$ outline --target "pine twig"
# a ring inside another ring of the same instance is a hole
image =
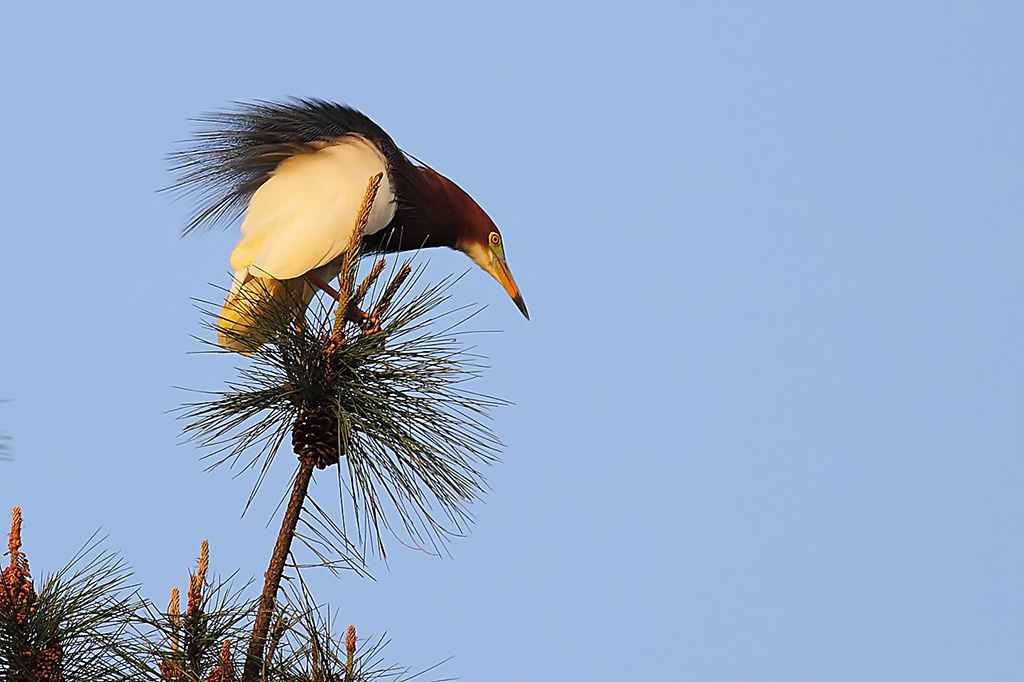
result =
[[[355,304],[352,300],[352,287],[362,249],[362,241],[371,211],[383,177],[383,173],[378,173],[370,179],[360,208],[351,242],[343,258],[341,271],[339,277],[339,298],[335,321],[334,334],[336,341],[343,338],[343,328]]]
[[[357,639],[355,626],[351,625],[348,628],[346,638],[346,653],[345,676],[346,682],[352,682],[354,679],[354,657],[356,650]]]
[[[413,268],[406,262],[402,267],[397,275],[394,277],[385,290],[376,306],[372,315],[378,319],[384,315],[390,307],[395,296],[402,285],[411,273]]]
[[[267,648],[267,638],[286,559],[290,551],[302,509],[304,505],[315,462],[312,458],[300,456],[300,465],[296,476],[291,498],[286,511],[266,576],[242,677],[243,682],[255,680],[264,666],[264,658]],[[344,328],[353,304],[353,284],[361,251],[362,240],[371,211],[384,174],[379,172],[369,181],[355,226],[351,242],[344,256],[339,281],[339,300],[335,315],[334,333],[331,342],[332,349],[344,342]],[[359,290],[361,299],[372,280],[369,276]]]
[[[269,663],[271,663],[289,626],[289,620],[282,614],[277,619],[273,627],[269,632],[269,640],[264,657],[263,672],[260,679],[266,678],[266,671]]]
[[[375,283],[386,266],[386,261],[380,258],[373,266],[370,273],[366,277],[360,285],[356,293],[350,302],[356,306],[360,305],[368,292],[370,287]]]
[[[276,597],[279,590],[285,564],[312,476],[314,465],[310,459],[301,462],[295,478],[291,497],[289,501],[267,573],[258,611],[249,645],[241,682],[251,682],[257,679],[263,666],[264,652],[272,614],[276,606]]]

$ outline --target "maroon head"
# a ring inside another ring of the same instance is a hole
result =
[[[381,232],[402,231],[400,246],[389,246],[386,241],[394,241],[394,234],[381,234],[377,240],[377,247],[383,250],[444,246],[462,251],[500,283],[525,317],[529,319],[528,311],[507,263],[501,233],[487,214],[464,190],[446,177],[427,167],[414,166],[395,178],[397,209],[389,229]]]

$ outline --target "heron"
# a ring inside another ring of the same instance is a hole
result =
[[[365,224],[362,247],[369,252],[392,252],[437,247],[459,250],[500,283],[527,320],[529,313],[508,265],[501,232],[480,205],[456,183],[400,149],[381,127],[353,107],[318,99],[294,99],[289,101],[244,103],[198,119],[207,126],[195,134],[187,148],[173,155],[180,182],[174,188],[198,196],[197,208],[185,228],[186,233],[241,217],[241,236],[229,259],[234,277],[217,322],[219,345],[245,353],[262,344],[256,322],[273,306],[285,302],[302,315],[318,289],[339,298],[329,282],[339,275],[346,252],[353,246],[357,222],[369,181],[380,173],[380,186]]]

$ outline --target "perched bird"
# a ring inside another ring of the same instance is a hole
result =
[[[381,183],[365,227],[364,250],[383,252],[444,246],[464,252],[502,285],[524,316],[529,319],[525,304],[507,264],[501,233],[481,207],[454,182],[404,153],[381,127],[353,108],[316,99],[298,99],[280,103],[259,101],[199,119],[207,126],[195,135],[190,147],[172,155],[180,179],[175,189],[199,197],[199,205],[185,232],[242,217],[241,238],[230,257],[235,276],[218,321],[219,344],[235,350],[250,351],[264,340],[246,337],[271,300],[296,303],[303,312],[318,288],[336,295],[327,283],[339,274],[344,256],[351,245],[357,219],[370,179],[382,172]]]

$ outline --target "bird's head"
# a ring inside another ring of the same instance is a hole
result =
[[[452,181],[428,168],[424,170],[432,175],[436,193],[442,195],[444,199],[434,204],[442,213],[434,218],[439,222],[448,222],[442,232],[456,237],[449,245],[465,253],[484,270],[500,283],[524,316],[529,319],[527,308],[507,263],[501,233],[487,214],[468,194]]]
[[[457,248],[464,252],[483,269],[500,283],[527,320],[529,316],[523,297],[518,288],[512,275],[506,260],[501,234],[492,222],[485,233],[474,231],[472,235],[458,243]]]

